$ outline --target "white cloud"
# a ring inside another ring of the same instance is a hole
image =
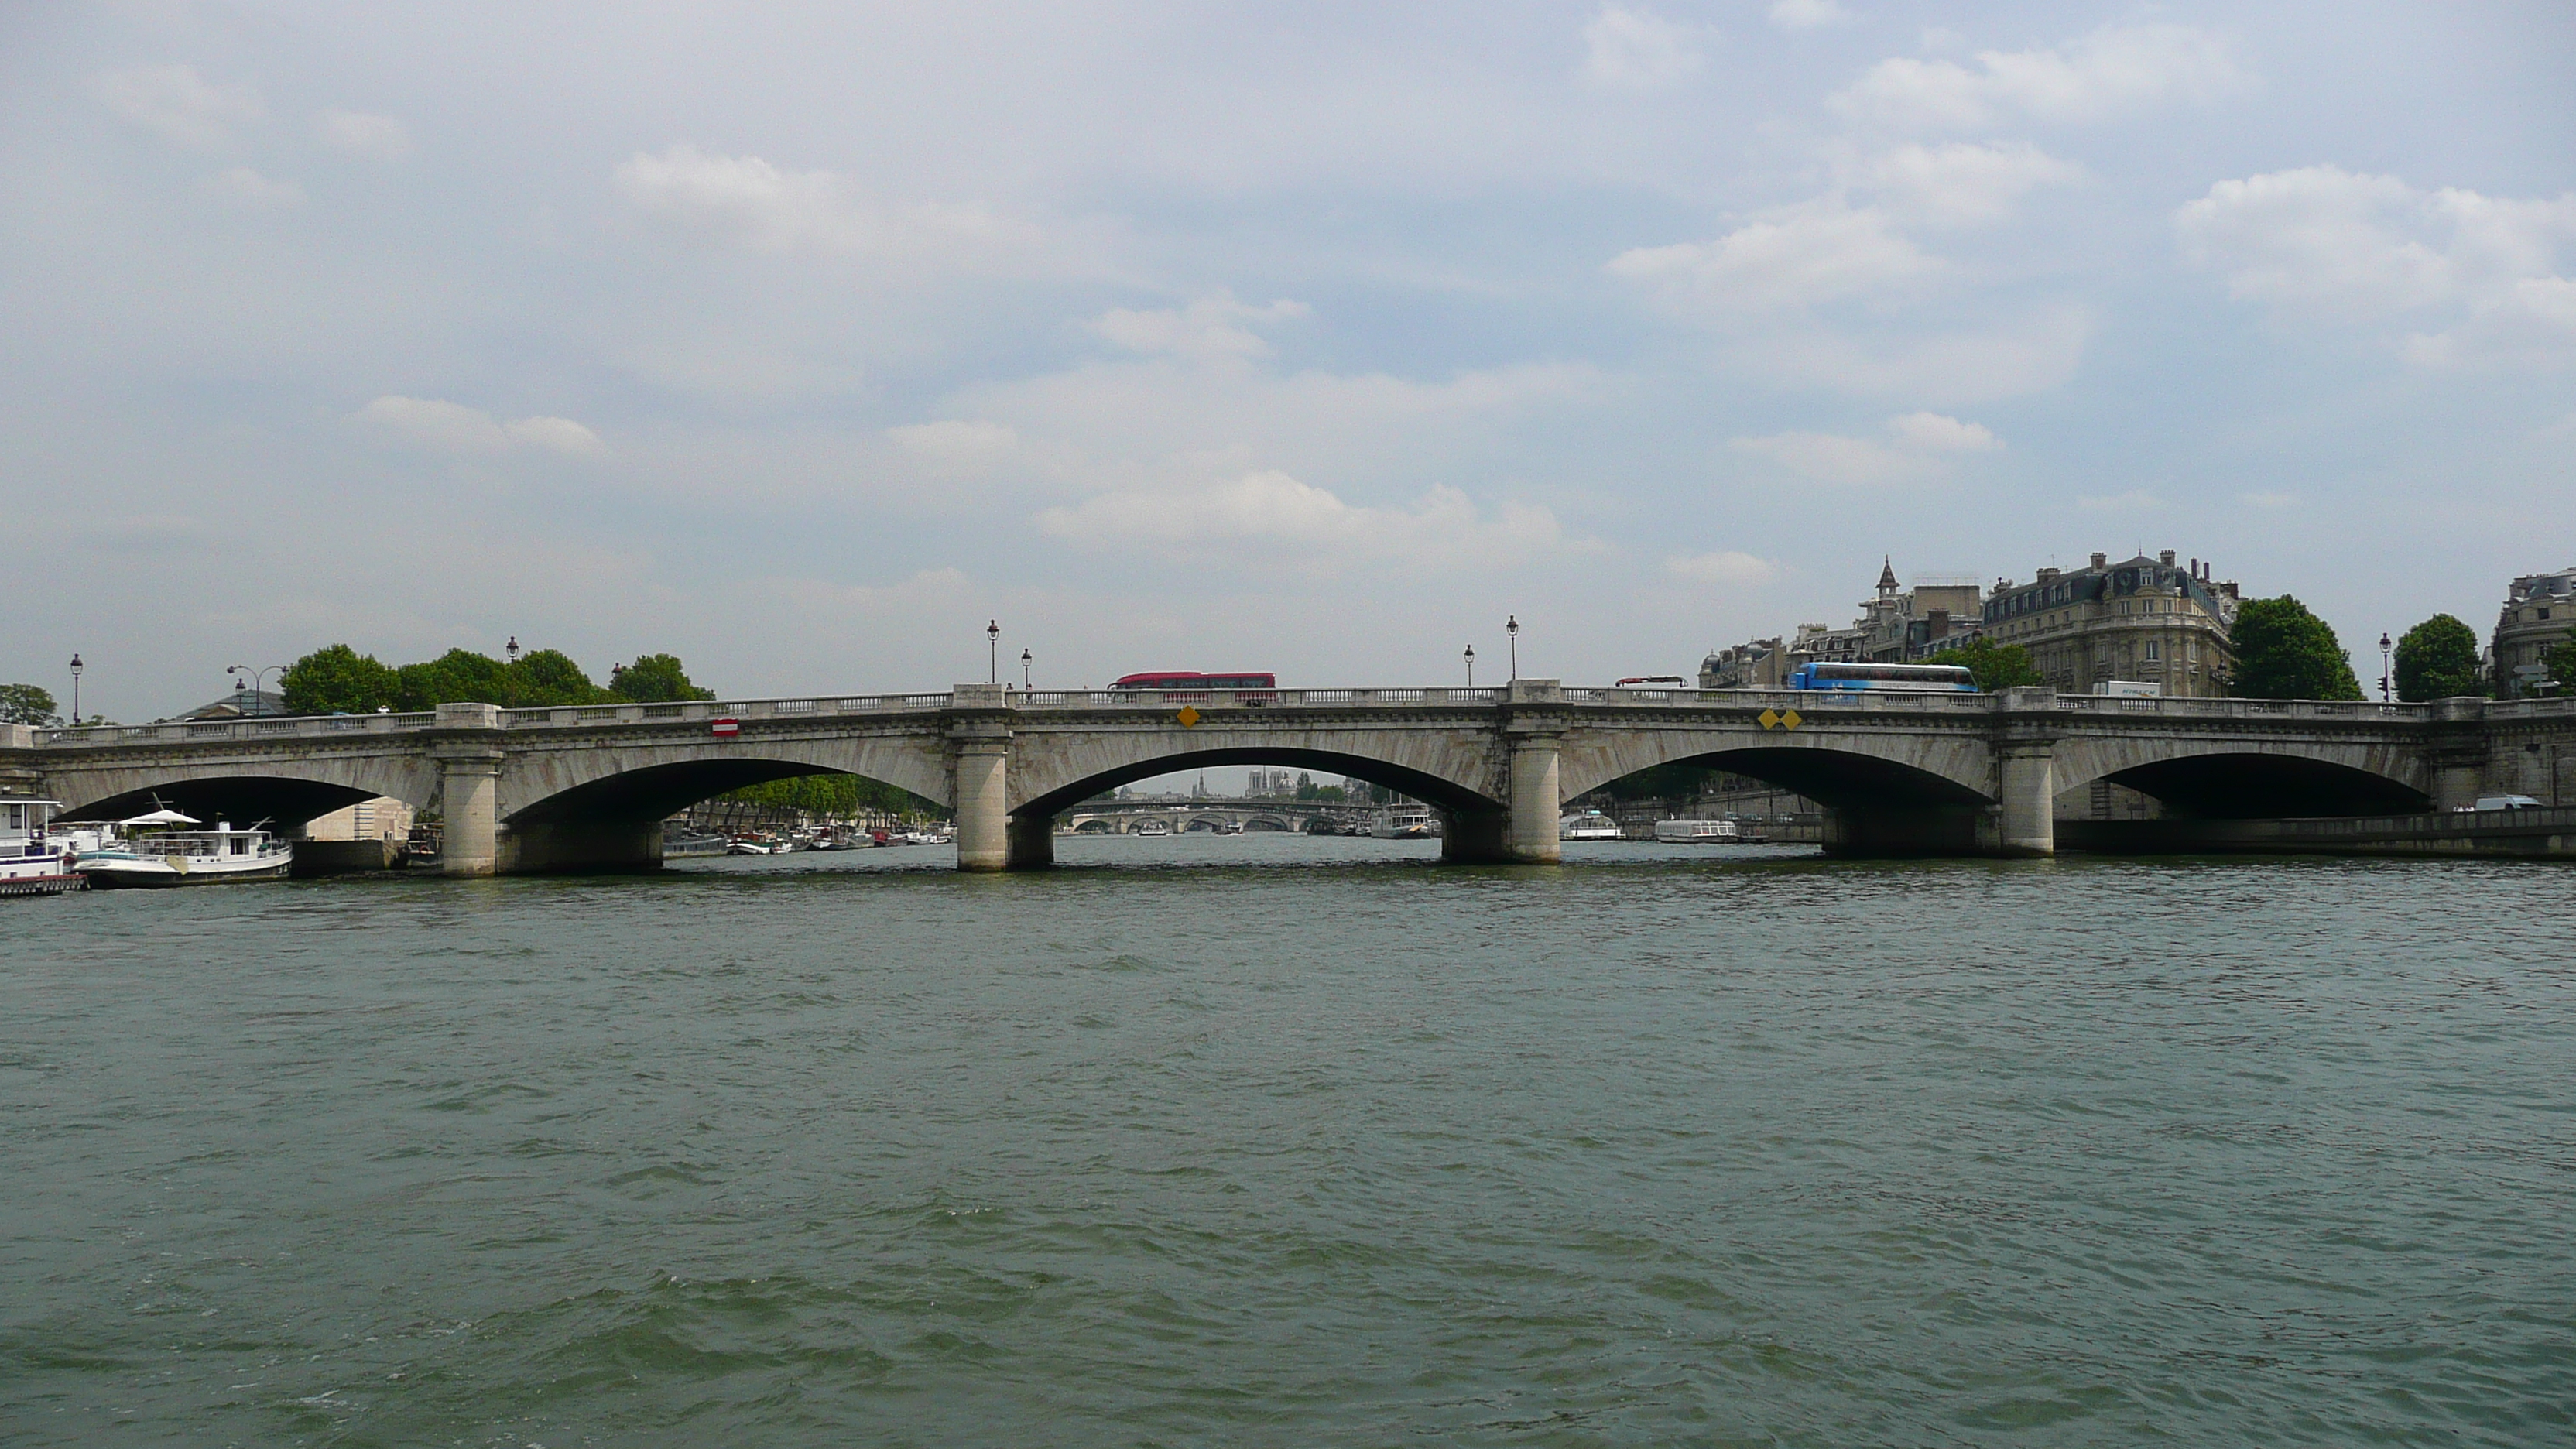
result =
[[[2156,511],[2164,508],[2164,500],[2154,493],[2138,488],[2111,495],[2091,495],[2078,497],[2078,506],[2086,511],[2107,512],[2141,512]]]
[[[535,448],[571,457],[595,458],[607,455],[606,444],[586,426],[568,418],[541,416],[500,423],[489,413],[449,401],[388,395],[375,399],[353,415],[355,421],[378,434],[425,450],[452,455],[495,455],[521,448]]]
[[[1678,576],[1717,586],[1743,588],[1770,582],[1783,572],[1779,564],[1753,555],[1736,551],[1721,551],[1693,556],[1667,558],[1666,570]]]
[[[1965,405],[2030,394],[2059,386],[2075,375],[2092,323],[2087,309],[2063,304],[2012,317],[1996,317],[1976,331],[1911,331],[1900,329],[1849,332],[1812,328],[1743,340],[1732,346],[1731,358],[1740,369],[1774,379],[1790,379],[1854,394],[1894,397],[1940,405]]]
[[[1709,33],[1705,27],[1681,25],[1644,11],[1607,4],[1583,30],[1588,53],[1581,71],[1585,80],[1601,87],[1638,90],[1653,89],[1674,83],[1700,70],[1704,62],[1699,44]]]
[[[787,172],[758,157],[711,155],[687,145],[675,145],[658,154],[638,153],[615,169],[617,183],[630,202],[647,212],[723,235],[758,251],[927,255],[954,260],[958,249],[985,250],[1022,240],[1021,229],[1001,222],[981,207],[925,203],[885,204],[863,195],[829,171]]]
[[[2069,46],[1977,53],[1975,69],[1950,60],[1897,57],[1884,60],[1832,99],[1835,107],[1856,119],[1903,128],[1981,130],[2018,119],[2060,123],[2092,122],[2174,99],[2203,102],[2248,82],[2225,40],[2186,25],[2148,25],[2102,30]]]
[[[291,181],[273,180],[248,167],[232,167],[206,178],[203,185],[209,193],[236,205],[253,209],[277,209],[298,206],[306,199],[301,186]]]
[[[1185,308],[1142,311],[1115,308],[1095,321],[1092,327],[1106,338],[1136,352],[1165,352],[1203,363],[1268,356],[1270,343],[1241,324],[1249,322],[1278,321],[1306,316],[1308,309],[1301,303],[1280,299],[1260,308],[1238,302],[1228,293],[1194,301]]]
[[[1918,411],[1890,419],[1889,426],[1896,437],[1907,446],[1924,451],[1949,453],[1999,450],[2005,445],[1985,426],[1927,411]]]
[[[1551,512],[1507,502],[1487,516],[1459,489],[1438,485],[1413,510],[1358,506],[1278,470],[1260,470],[1196,487],[1122,490],[1094,495],[1077,505],[1047,509],[1037,516],[1040,528],[1055,536],[1090,544],[1256,544],[1347,563],[1399,558],[1427,567],[1519,563],[1582,545],[1570,545]]]
[[[2267,304],[2276,311],[2360,325],[2407,320],[2425,329],[2404,337],[2400,350],[2414,361],[2437,364],[2493,355],[2565,353],[2576,346],[2576,284],[2562,258],[2576,239],[2576,193],[2544,201],[2494,198],[2463,189],[2420,190],[2393,176],[2356,174],[2325,164],[2221,182],[2177,212],[2176,225],[2187,260],[2224,274],[2231,297]]]
[[[948,472],[975,472],[990,467],[1016,450],[1020,441],[1017,430],[1009,424],[987,420],[948,420],[888,428],[887,436],[908,453]]]
[[[326,145],[343,153],[381,160],[395,160],[410,154],[412,145],[408,130],[400,120],[390,117],[330,108],[318,114],[315,123],[317,136]]]
[[[1775,27],[1785,30],[1807,29],[1846,24],[1852,17],[1834,0],[1775,0],[1768,10],[1768,18]]]
[[[1819,482],[1858,486],[1886,485],[1948,476],[1958,455],[2002,450],[2004,444],[1985,426],[1925,410],[1889,418],[1886,424],[1889,442],[1827,433],[1793,432],[1729,440],[1730,449],[1767,459],[1795,473]]]
[[[608,450],[604,442],[591,430],[579,422],[562,417],[539,416],[510,421],[503,429],[514,442],[571,457],[593,458],[606,456]]]
[[[2083,167],[2051,157],[2029,142],[1982,144],[1956,142],[1934,146],[1907,143],[1870,158],[1853,169],[1853,180],[1875,191],[1882,205],[1906,219],[1931,226],[1962,226],[1995,223],[2006,218],[2023,195],[2042,186],[2071,183],[2085,177]]]
[[[1943,270],[1943,262],[1922,252],[1892,228],[1887,214],[1874,208],[1849,208],[1830,200],[1777,210],[1711,242],[1631,249],[1608,263],[1611,274],[1655,287],[1670,301],[1723,310],[1779,309],[1805,306],[1915,281]]]
[[[245,85],[215,85],[203,79],[188,65],[156,65],[106,72],[99,77],[96,89],[101,99],[121,117],[181,145],[200,150],[220,150],[234,143],[234,127],[257,121],[266,114],[257,90]]]

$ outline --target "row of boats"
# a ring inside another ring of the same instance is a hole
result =
[[[1761,844],[1768,838],[1733,819],[1667,819],[1654,822],[1654,840],[1660,843],[1735,844]],[[1599,810],[1588,810],[1560,818],[1560,841],[1615,841],[1627,838],[1619,822]]]
[[[831,852],[888,847],[949,844],[954,836],[940,830],[827,829],[804,832],[749,831],[728,835],[712,834],[684,836],[665,842],[664,858],[720,855],[747,856],[781,855],[802,852]]]
[[[0,797],[0,895],[42,895],[89,888],[165,887],[283,879],[292,870],[293,844],[258,825],[244,828],[219,821],[213,826],[166,807],[117,822],[56,827],[53,818],[60,802],[24,797]]]

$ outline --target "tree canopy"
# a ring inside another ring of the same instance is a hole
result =
[[[372,712],[396,698],[399,689],[396,671],[372,656],[359,654],[347,644],[333,644],[294,661],[280,676],[280,688],[287,713],[301,715]]]
[[[0,722],[39,726],[52,724],[56,721],[57,701],[48,690],[32,684],[14,683],[0,686]]]
[[[714,693],[691,682],[680,659],[669,653],[646,654],[612,670],[609,691],[621,699],[639,702],[664,702],[714,699]]]
[[[2479,662],[2478,637],[2469,625],[2446,613],[2436,615],[2408,630],[2395,645],[2393,660],[2394,684],[2399,699],[2412,702],[2485,693]]]
[[[717,798],[808,812],[817,815],[849,817],[865,809],[900,815],[946,816],[948,812],[935,804],[884,782],[848,774],[818,774],[764,782],[730,791]]]
[[[293,714],[365,713],[379,710],[426,711],[446,702],[481,702],[515,709],[585,704],[712,699],[714,694],[691,683],[678,656],[648,653],[612,673],[613,688],[599,687],[573,658],[555,649],[536,649],[509,663],[458,647],[429,661],[390,666],[345,644],[331,644],[296,661],[280,675],[286,709]]]
[[[2544,663],[2550,678],[2558,682],[2564,690],[2576,691],[2576,634],[2571,634],[2569,639],[2552,648],[2545,657]]]
[[[2240,606],[2230,635],[2237,666],[2232,691],[2238,698],[2360,700],[2365,696],[2332,628],[2291,595],[2275,598],[2250,600]]]
[[[1970,669],[1978,690],[1991,693],[2005,688],[2044,683],[2043,677],[2031,662],[2026,647],[2016,644],[2000,644],[1990,638],[1980,637],[1960,646],[1932,656],[1925,662],[1956,665]]]

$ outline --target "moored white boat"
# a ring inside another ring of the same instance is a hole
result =
[[[86,882],[73,867],[74,851],[69,841],[49,835],[48,827],[59,802],[29,797],[0,797],[0,896],[47,895],[80,889]]]
[[[1370,833],[1380,839],[1435,839],[1439,833],[1430,811],[1422,806],[1393,806],[1378,810]]]
[[[162,809],[117,823],[123,837],[80,852],[74,866],[92,888],[167,887],[285,879],[292,867],[293,845],[258,827],[238,829],[222,821],[211,829],[200,828],[201,822],[174,810]]]
[[[1737,822],[1732,820],[1673,819],[1656,821],[1655,837],[1660,843],[1744,843],[1744,836]]]
[[[1166,822],[1158,819],[1148,819],[1138,823],[1132,833],[1139,836],[1168,836],[1172,834],[1171,826]]]
[[[1587,810],[1562,817],[1560,821],[1560,841],[1580,841],[1621,840],[1623,836],[1619,823],[1599,810]]]

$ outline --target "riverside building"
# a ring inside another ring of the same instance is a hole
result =
[[[2499,696],[2509,697],[2531,692],[2534,686],[2547,677],[2545,659],[2548,652],[2576,635],[2576,566],[2554,572],[2515,578],[2500,612],[2490,647],[2490,663]]]
[[[2113,680],[2155,683],[2167,697],[2225,697],[2234,663],[2229,636],[2239,600],[2237,583],[2214,581],[2206,561],[2177,564],[2174,550],[2114,563],[2098,551],[2081,570],[2041,569],[2030,583],[1998,582],[1982,606],[1982,633],[1996,643],[2022,645],[2045,682],[2061,692],[2086,693]]]

